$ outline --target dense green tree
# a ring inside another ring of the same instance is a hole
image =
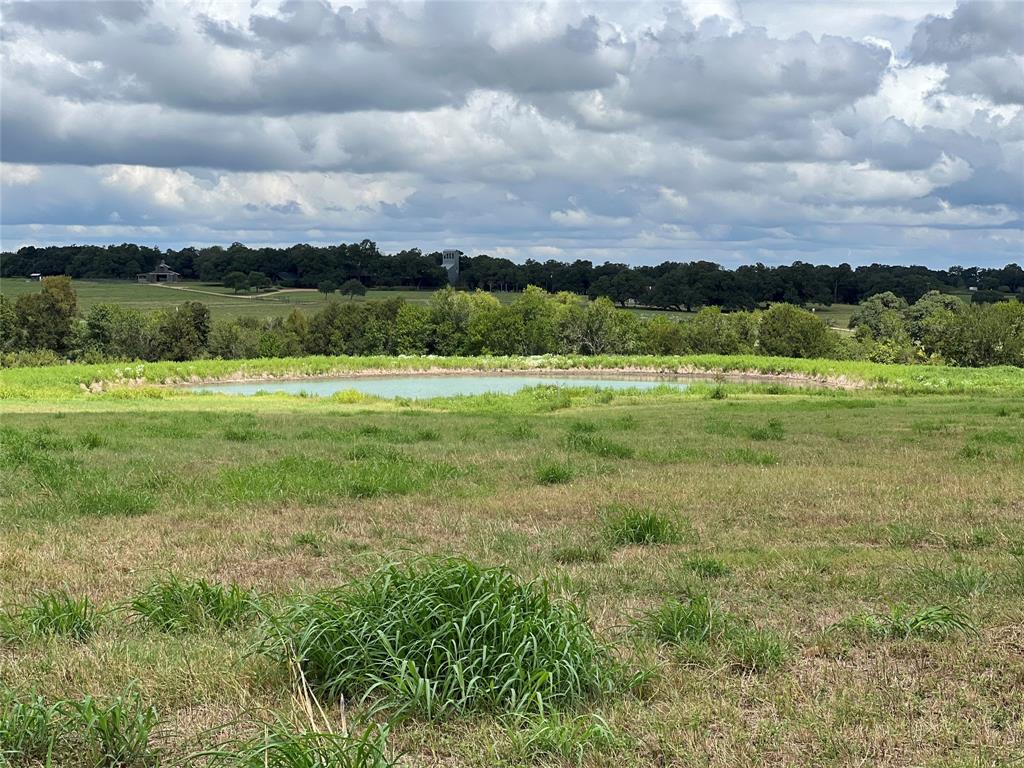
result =
[[[84,347],[95,351],[105,357],[120,360],[131,360],[144,359],[150,349],[149,326],[145,315],[137,309],[112,303],[99,303],[90,308],[85,317]]]
[[[361,296],[365,296],[367,292],[367,289],[365,285],[357,279],[348,279],[343,282],[338,289],[339,293],[350,297]]]
[[[14,303],[4,295],[0,294],[0,353],[14,351],[21,348],[24,340],[18,325],[18,319]]]
[[[210,326],[210,313],[206,305],[193,301],[187,301],[175,307],[154,313],[150,319],[150,331],[152,340],[150,354],[152,359],[180,361],[195,359],[203,356],[207,350]]]
[[[222,280],[223,285],[227,288],[232,289],[236,294],[246,290],[250,287],[249,278],[245,273],[238,271],[232,271],[225,275]]]
[[[835,335],[822,320],[812,313],[787,303],[781,303],[773,305],[761,315],[758,333],[759,352],[768,355],[805,358],[828,357],[835,347]]]
[[[77,299],[69,278],[64,276],[42,278],[40,292],[20,295],[15,303],[15,324],[21,335],[20,347],[27,349],[48,349],[60,354],[66,353],[71,347],[75,329],[77,309]]]

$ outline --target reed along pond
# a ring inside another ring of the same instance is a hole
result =
[[[262,392],[300,394],[311,396],[328,396],[341,391],[353,391],[388,399],[400,398],[423,399],[463,395],[498,394],[511,394],[528,387],[545,386],[585,388],[646,390],[666,386],[683,390],[697,379],[614,376],[498,375],[419,375],[343,377],[315,379],[283,380],[266,380],[251,382],[214,383],[191,387],[192,391],[239,395],[253,395]]]

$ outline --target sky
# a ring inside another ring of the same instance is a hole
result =
[[[1024,257],[1024,2],[830,2],[706,0],[695,2],[416,2],[348,4],[327,0],[39,1],[0,3],[0,240],[5,250],[27,245],[134,242],[164,248],[241,242],[254,246],[375,240],[382,250],[457,248],[470,255],[642,264],[703,259],[725,264],[813,262],[999,266]]]

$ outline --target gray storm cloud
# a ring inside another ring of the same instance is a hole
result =
[[[761,7],[723,3],[720,8],[606,3],[375,3],[362,6],[290,1],[247,6],[164,2],[3,3],[3,97],[0,103],[4,247],[41,242],[140,240],[149,244],[319,241],[370,237],[389,247],[448,245],[520,258],[538,255],[642,262],[706,257],[720,262],[815,260],[1002,263],[1019,258],[1024,190],[1024,4],[967,1],[924,17],[884,15],[816,18],[810,5],[767,21]],[[910,25],[914,31],[899,42],[885,35]]]

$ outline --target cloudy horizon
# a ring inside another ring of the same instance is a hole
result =
[[[471,255],[644,264],[705,259],[724,264],[813,262],[999,266],[1021,260],[1024,232],[1024,4],[983,2],[833,3],[787,2],[601,3],[441,2],[347,4],[322,2],[57,2],[3,3],[0,127],[2,246],[134,242],[161,248],[243,242],[250,246],[373,240],[384,250],[458,248]]]

